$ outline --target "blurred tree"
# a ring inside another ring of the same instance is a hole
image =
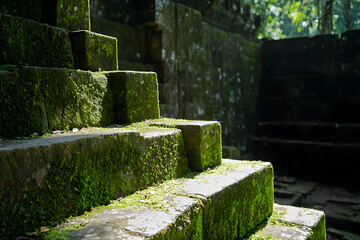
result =
[[[275,39],[290,37],[309,36],[322,33],[331,33],[338,34],[352,28],[360,28],[360,0],[277,0],[243,0],[244,3],[250,4],[253,12],[262,16],[262,26],[257,37]]]
[[[322,34],[329,34],[332,32],[333,28],[333,0],[322,0],[321,9],[318,9],[320,17],[319,22],[320,20],[319,27],[319,33]]]

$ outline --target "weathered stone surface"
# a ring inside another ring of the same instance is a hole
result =
[[[0,136],[4,138],[12,138],[22,136],[27,136],[35,132],[40,133],[45,133],[53,130],[79,128],[86,126],[93,126],[106,125],[112,123],[113,116],[112,111],[112,101],[109,96],[106,76],[99,74],[88,72],[63,69],[27,67],[23,67],[0,72],[0,92],[2,97],[0,99],[0,108],[2,113],[0,116]]]
[[[112,90],[114,105],[113,112],[114,110],[114,119],[115,123],[129,123],[142,121],[148,119],[156,119],[160,117],[159,106],[158,85],[156,75],[156,73],[150,72],[119,71],[118,71],[113,71],[105,73],[109,81],[109,85]]]
[[[221,164],[222,155],[221,152],[221,126],[219,122],[213,121],[195,121],[187,120],[165,119],[161,119],[155,120],[146,121],[150,124],[161,126],[169,126],[178,128],[183,131],[186,151],[189,161],[189,166],[191,170],[196,171],[203,171],[207,169]]]
[[[1,228],[1,235],[10,238],[16,238],[17,234],[31,231],[42,226],[49,226],[71,215],[81,214],[91,207],[109,203],[109,200],[124,196],[149,186],[155,183],[181,176],[188,171],[181,130],[175,129],[156,128],[139,124],[120,129],[96,131],[81,131],[77,134],[66,134],[37,139],[22,141],[1,141],[0,146],[0,204],[0,225],[7,228]]]
[[[57,26],[65,29],[69,31],[86,30],[91,30],[90,23],[90,5],[89,0],[80,0],[76,1],[68,0],[55,0],[53,1],[43,1],[43,21],[51,25]]]
[[[240,238],[247,231],[258,224],[271,214],[273,204],[272,189],[272,168],[270,164],[257,162],[246,162],[230,160],[224,160],[224,164],[206,173],[198,174],[191,174],[182,179],[170,180],[156,187],[152,187],[129,196],[115,201],[109,206],[101,207],[86,215],[75,218],[56,228],[46,235],[45,239],[60,237],[67,239],[77,239],[94,237],[114,239],[161,239],[223,239],[225,235],[229,239]]]
[[[73,51],[75,63],[75,67],[83,70],[100,71],[109,71],[118,69],[118,59],[117,40],[116,38],[100,34],[88,31],[75,31],[69,33]]]
[[[145,31],[144,27],[138,26],[132,26],[110,21],[100,18],[96,18],[91,20],[92,24],[92,31],[110,36],[116,37],[118,41],[118,54],[119,60],[123,60],[140,62],[144,62],[146,57],[145,36]],[[147,70],[145,69],[130,69],[126,68],[126,65],[122,65],[119,61],[119,69],[124,70]]]
[[[0,13],[0,47],[1,51],[0,58],[0,65],[8,64],[21,65],[28,65],[46,67],[58,67],[73,68],[74,64],[69,37],[65,30],[36,22]]]
[[[254,240],[259,239],[266,239],[271,237],[277,239],[283,240],[287,239],[298,240],[326,240],[325,231],[325,214],[321,211],[310,209],[301,208],[289,206],[274,204],[274,212],[268,221],[260,226],[258,231],[250,236],[248,239]]]

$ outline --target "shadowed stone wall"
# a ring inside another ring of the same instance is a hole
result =
[[[359,133],[360,129],[360,115],[358,110],[360,106],[360,30],[351,30],[344,33],[339,37],[335,35],[321,35],[313,37],[286,39],[274,41],[264,41],[262,51],[263,69],[259,87],[258,122],[253,147],[253,152],[258,158],[272,162],[279,173],[296,175],[303,178],[308,178],[336,184],[344,184],[348,187],[354,187],[360,190],[360,182],[358,176],[360,149]]]
[[[257,28],[260,21],[258,16],[253,16],[248,5],[243,5],[238,1],[176,1],[164,0],[142,1],[109,1],[91,0],[92,27],[94,31],[118,37],[119,47],[119,69],[152,70],[157,72],[159,83],[161,116],[191,119],[218,120],[222,124],[224,145],[230,145],[245,150],[252,134],[257,98],[257,85],[260,74],[260,45],[254,37]]]

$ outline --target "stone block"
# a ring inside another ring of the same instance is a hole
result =
[[[146,121],[150,124],[161,126],[169,126],[178,128],[182,130],[184,135],[184,139],[186,152],[189,162],[189,168],[193,171],[197,171],[201,172],[207,169],[221,164],[221,160],[222,156],[221,151],[221,126],[219,122],[215,121],[193,121],[187,120],[165,119],[160,119],[158,120],[152,120]]]
[[[118,69],[118,59],[117,40],[116,38],[88,31],[75,31],[69,33],[75,62],[75,68],[84,70],[99,71],[109,71]]]
[[[156,76],[156,73],[150,72],[120,71],[113,71],[105,73],[108,78],[110,88],[113,96],[114,108],[113,107],[114,115],[114,121],[119,124],[137,122],[149,119],[158,119],[160,116],[159,105],[158,84]]]
[[[290,239],[326,240],[325,223],[325,216],[324,212],[316,210],[274,204],[274,211],[272,215],[268,221],[260,225],[255,233],[251,235],[247,239],[253,240],[262,239],[277,239],[281,240]]]
[[[107,239],[117,238],[128,239],[225,239],[240,239],[247,232],[271,215],[273,206],[272,187],[273,174],[271,164],[265,163],[224,160],[224,164],[206,173],[198,174],[191,173],[184,178],[167,181],[155,187],[151,187],[124,198],[115,201],[110,205],[98,208],[91,212],[75,218],[45,234],[44,239],[64,238],[69,239],[80,239],[86,236],[94,238]]]
[[[90,5],[89,0],[80,0],[76,1],[70,0],[54,0],[52,1],[44,1],[43,4],[44,21],[49,24],[63,28],[69,31],[86,30],[91,31],[90,22]]]
[[[92,207],[107,204],[112,200],[125,196],[159,182],[182,176],[188,172],[187,161],[185,153],[182,134],[180,130],[151,127],[139,124],[119,129],[98,129],[94,131],[83,129],[76,133],[70,133],[23,141],[0,142],[0,207],[0,224],[7,228],[0,228],[1,236],[7,239],[13,239],[26,232],[30,232],[43,226],[49,226],[70,216],[75,216],[89,210]]]
[[[8,64],[21,65],[26,65],[46,67],[73,68],[74,64],[69,36],[63,29],[58,28],[28,20],[0,13],[0,49],[2,49],[0,55],[0,65]]]
[[[112,103],[107,90],[107,80],[105,76],[99,74],[81,71],[63,69],[28,67],[12,69],[8,71],[0,71],[0,92],[2,97],[0,99],[0,125],[0,136],[3,138],[12,138],[22,136],[28,136],[35,132],[40,134],[53,130],[62,130],[76,127],[105,125],[112,123]]]

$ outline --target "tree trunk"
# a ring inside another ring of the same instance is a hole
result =
[[[333,11],[333,0],[322,0],[322,12],[320,20],[320,34],[330,34],[333,29],[332,19]]]
[[[352,24],[351,7],[351,0],[344,0],[345,10],[345,14],[346,26],[346,30],[348,30],[352,28]]]

